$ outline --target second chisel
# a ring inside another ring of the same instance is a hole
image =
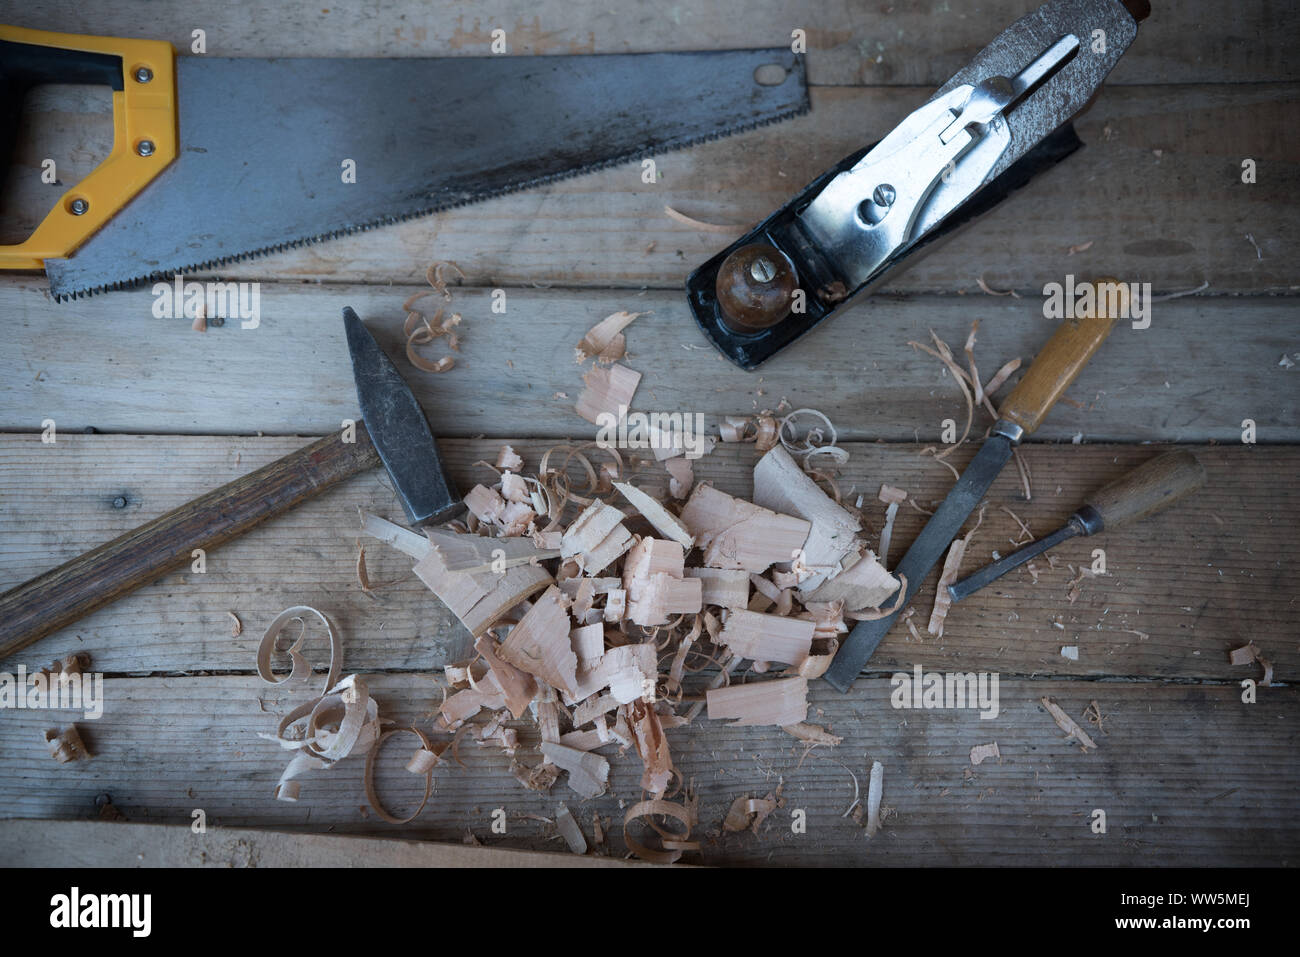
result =
[[[949,586],[949,594],[956,603],[1060,543],[1076,536],[1087,536],[1147,517],[1168,507],[1204,485],[1206,478],[1203,466],[1190,452],[1180,449],[1149,460],[1091,496],[1090,501],[1072,514],[1064,527],[984,567]]]

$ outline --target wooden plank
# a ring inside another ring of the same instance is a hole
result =
[[[427,867],[508,868],[654,866],[646,863],[590,854],[580,857],[560,850],[546,853],[454,844],[234,828],[212,828],[198,835],[190,825],[162,825],[121,822],[50,820],[0,820],[0,864],[9,867],[199,867],[203,868],[284,867]]]
[[[1170,512],[1099,538],[1070,541],[1056,550],[1056,569],[1039,560],[1039,584],[1022,570],[953,608],[943,638],[915,642],[900,623],[870,662],[874,672],[925,665],[1034,674],[1242,679],[1258,672],[1228,665],[1227,652],[1252,638],[1276,664],[1278,680],[1289,680],[1300,660],[1290,629],[1300,549],[1291,530],[1300,526],[1300,488],[1283,478],[1300,470],[1300,448],[1227,446],[1195,449],[1209,471],[1208,487]],[[400,520],[402,514],[384,474],[376,469],[208,555],[206,574],[174,574],[52,636],[3,667],[36,667],[75,650],[91,651],[96,668],[110,673],[252,672],[257,644],[266,624],[285,607],[307,603],[330,612],[341,626],[347,669],[424,672],[470,655],[471,639],[440,602],[409,574],[410,560],[375,542],[366,548],[372,581],[403,580],[370,599],[355,582],[357,507]],[[293,448],[301,439],[71,435],[43,448],[36,436],[0,435],[0,587],[9,587]],[[1009,466],[990,491],[984,524],[969,546],[967,570],[1010,548],[1019,526],[997,506],[1007,505],[1040,536],[1059,526],[1095,490],[1159,451],[1135,446],[1031,445],[1023,452],[1034,476],[1035,500],[1023,503],[1015,470]],[[881,482],[906,488],[922,507],[930,509],[951,487],[951,474],[909,445],[854,444],[840,484],[850,504],[862,493],[866,541],[876,543],[886,508],[873,495]],[[738,496],[752,495],[753,446],[723,446],[695,463],[696,476]],[[494,456],[498,441],[450,440],[441,447],[461,488],[486,476],[473,462]],[[1068,601],[1069,565],[1090,564],[1095,547],[1106,549],[1108,576],[1084,581],[1078,601]],[[923,525],[924,514],[905,504],[897,516],[891,551],[895,562]],[[549,442],[512,441],[532,471]],[[914,605],[923,624],[933,603],[933,573]],[[664,471],[651,463],[634,481],[646,486]],[[230,610],[245,622],[242,636],[231,638]],[[327,658],[313,645],[305,653],[322,669]],[[1079,646],[1078,662],[1060,656],[1064,645]],[[968,446],[951,457],[962,466],[972,453]]]
[[[1087,147],[889,281],[882,292],[976,292],[979,275],[995,287],[1034,291],[1066,274],[1111,274],[1127,281],[1151,281],[1158,293],[1188,289],[1208,281],[1213,293],[1293,292],[1296,282],[1293,264],[1299,256],[1300,126],[1295,121],[1296,84],[1109,87],[1077,125]],[[637,162],[478,204],[221,268],[227,279],[418,284],[432,258],[456,260],[475,284],[506,287],[542,284],[679,288],[687,273],[729,242],[727,237],[686,227],[663,214],[664,204],[713,223],[750,224],[771,212],[832,163],[888,130],[930,95],[929,88],[840,87],[815,89],[808,116],[656,158],[659,180],[645,185]],[[86,130],[59,113],[65,135],[46,148],[20,151],[26,177],[39,181],[41,157],[61,154],[60,141],[86,149]],[[1240,181],[1243,158],[1258,162],[1258,182],[1248,186]],[[57,193],[24,213],[28,227],[44,216]],[[1071,257],[1069,248],[1091,242],[1092,247]],[[16,229],[12,218],[0,220],[0,231]]]
[[[509,435],[594,438],[597,430],[573,411],[583,380],[572,349],[591,325],[620,308],[653,312],[628,327],[629,365],[645,375],[632,404],[635,410],[700,413],[714,435],[720,416],[774,408],[783,400],[827,413],[844,439],[935,442],[949,417],[964,423],[965,405],[940,363],[906,345],[933,330],[959,351],[975,318],[982,321],[976,353],[985,377],[1015,355],[1029,363],[1056,325],[1042,317],[1041,300],[978,295],[901,300],[878,296],[853,306],[752,375],[725,362],[699,334],[680,292],[510,290],[505,315],[493,314],[487,290],[460,290],[453,303],[464,314],[457,368],[443,375],[420,374],[401,357],[401,305],[412,287],[263,285],[261,327],[246,331],[233,321],[200,335],[186,321],[153,319],[148,290],[118,293],[64,305],[51,304],[34,282],[0,281],[0,312],[16,331],[0,355],[0,430],[29,430],[51,417],[64,435],[91,426],[103,431],[322,434],[359,415],[340,315],[343,305],[356,307],[400,364],[440,436]],[[1081,432],[1088,441],[1240,441],[1242,419],[1255,419],[1260,442],[1300,442],[1300,405],[1293,375],[1278,359],[1298,349],[1296,299],[1189,297],[1153,305],[1151,328],[1139,332],[1122,324],[1068,394],[1084,407],[1058,403],[1036,438],[1065,441]]]
[[[523,4],[514,0],[488,0],[473,5],[413,0],[378,0],[363,7],[265,4],[252,17],[234,8],[216,7],[197,17],[183,1],[126,0],[108,6],[53,0],[35,8],[7,0],[0,4],[0,19],[42,29],[164,39],[188,52],[196,23],[206,28],[209,54],[225,56],[375,56],[488,55],[492,28],[506,29],[511,54],[606,53],[782,45],[789,42],[793,28],[806,29],[810,79],[821,84],[893,83],[938,86],[1015,19],[1038,6],[1037,0],[986,0],[977,7],[951,0],[936,4],[890,3],[865,8],[842,0],[811,0],[794,9],[778,0],[753,0],[665,7],[650,0],[616,0],[594,8],[553,0]],[[1173,7],[1156,5],[1154,14],[1140,26],[1138,39],[1112,75],[1112,83],[1252,82],[1300,77],[1284,43],[1271,42],[1279,27],[1277,10],[1265,3],[1214,3],[1209,0],[1185,0]]]
[[[816,682],[810,695],[815,719],[846,738],[841,746],[805,754],[803,745],[777,729],[729,728],[717,721],[667,732],[675,764],[699,794],[703,864],[1054,864],[1065,858],[1082,865],[1280,866],[1300,853],[1300,770],[1289,756],[1300,700],[1294,689],[1263,689],[1258,705],[1241,704],[1236,683],[1201,685],[1019,679],[1001,676],[998,718],[986,721],[974,710],[895,710],[888,678],[861,680],[843,696]],[[362,810],[361,761],[351,759],[303,778],[300,803],[276,802],[271,796],[285,753],[256,733],[273,729],[277,713],[299,698],[268,690],[253,677],[111,679],[105,682],[105,716],[80,725],[97,756],[84,764],[57,766],[39,737],[51,714],[15,710],[0,723],[0,804],[7,816],[93,818],[95,796],[107,793],[132,822],[190,824],[195,808],[203,809],[209,826],[291,828],[454,842],[470,832],[491,847],[559,849],[552,826],[524,815],[552,818],[564,787],[545,796],[523,789],[509,773],[505,755],[463,744],[464,770],[450,763],[434,771],[435,796],[413,825],[387,826]],[[640,761],[609,747],[611,793],[570,808],[590,836],[593,812],[602,814],[614,854],[622,852],[620,804],[639,800]],[[386,675],[369,681],[382,714],[425,726],[441,691],[428,675]],[[765,795],[782,783],[786,804],[759,834],[720,835],[720,823],[734,797]],[[854,797],[854,774],[864,795],[871,760],[885,765],[884,804],[895,810],[874,840],[845,814]],[[377,780],[382,799],[395,814],[417,804],[424,783],[401,769],[409,754],[395,745],[379,758]],[[1046,694],[1096,735],[1100,746],[1086,755],[1065,738],[1038,701]],[[969,750],[996,740],[1003,758],[970,768]],[[1103,735],[1081,716],[1092,699],[1105,717]],[[520,723],[524,760],[539,746],[536,732]],[[506,811],[507,834],[495,837],[490,830],[495,809]],[[1095,808],[1107,812],[1107,834],[1089,830]],[[807,833],[791,833],[792,811],[805,811]]]

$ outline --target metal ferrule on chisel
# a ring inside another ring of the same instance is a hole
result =
[[[987,209],[1080,145],[1068,123],[1087,103],[1136,35],[1136,21],[1120,0],[1052,0],[1012,25],[883,139],[836,164],[751,231],[698,268],[686,282],[694,318],[710,340],[734,363],[750,370],[872,286],[913,251]]]

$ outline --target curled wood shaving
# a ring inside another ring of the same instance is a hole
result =
[[[664,205],[664,212],[669,218],[679,223],[702,231],[723,234],[736,234],[745,232],[748,227],[741,225],[736,226],[711,223],[702,221],[682,213],[669,205]]]
[[[720,437],[723,442],[736,443],[745,441],[745,432],[752,421],[750,417],[744,416],[725,416],[720,423]]]
[[[257,653],[257,669],[259,677],[268,684],[279,685],[306,679],[313,669],[299,651],[308,634],[307,617],[314,616],[325,628],[328,636],[330,649],[330,662],[325,684],[326,689],[332,688],[337,682],[342,660],[342,653],[340,639],[333,623],[325,614],[310,606],[293,606],[280,613],[272,622],[260,642]],[[292,663],[290,675],[277,679],[270,668],[276,640],[285,627],[292,621],[300,622],[301,629],[295,641],[286,651]]]
[[[624,840],[630,851],[640,859],[659,864],[671,864],[679,860],[689,845],[689,838],[695,823],[695,812],[693,807],[661,799],[652,799],[638,802],[627,809],[623,822]],[[682,829],[666,839],[675,845],[672,850],[654,848],[631,834],[630,827],[633,821],[644,818],[648,824],[662,835],[667,831],[654,825],[653,817],[666,817],[674,819],[682,825]]]
[[[979,288],[988,295],[997,296],[1011,296],[1015,298],[1021,298],[1014,289],[1003,291],[995,290],[988,286],[982,275],[976,279]]]
[[[1074,737],[1080,745],[1081,750],[1086,751],[1098,747],[1092,738],[1067,714],[1053,701],[1048,697],[1044,696],[1039,700],[1049,712],[1060,729],[1066,733],[1067,737]]]
[[[426,279],[433,288],[444,297],[444,299],[450,301],[451,296],[447,289],[447,273],[455,272],[457,278],[464,280],[466,276],[458,265],[451,261],[439,261],[430,265],[426,271]]]
[[[965,442],[970,433],[975,405],[968,374],[958,366],[949,347],[934,331],[930,329],[930,336],[935,345],[933,349],[915,341],[909,341],[908,345],[940,360],[949,371],[965,402],[967,412],[965,426],[959,439],[942,452],[935,452],[935,458],[941,460],[945,458]]]
[[[242,623],[238,616],[232,611],[228,611],[227,613],[232,622],[231,629],[231,637],[239,637],[242,633],[243,628]]]
[[[84,759],[89,759],[92,755],[86,746],[75,723],[60,731],[56,728],[48,729],[44,732],[44,738],[52,758],[62,764]]]
[[[792,411],[781,419],[778,428],[778,437],[781,444],[790,454],[807,459],[816,454],[830,455],[836,463],[841,465],[848,461],[848,453],[837,446],[837,433],[830,419],[819,410],[811,408],[800,408]],[[793,421],[797,416],[810,416],[821,420],[826,429],[815,425],[810,427],[805,434],[801,445],[794,444],[795,435]],[[790,428],[790,439],[786,435],[786,429]]]
[[[1273,667],[1272,662],[1264,657],[1252,640],[1244,646],[1232,650],[1229,657],[1231,665],[1242,665],[1257,662],[1262,666],[1264,674],[1258,684],[1262,687],[1268,687],[1272,685]]]
[[[459,349],[459,339],[453,329],[461,323],[462,317],[458,314],[453,314],[450,318],[442,319],[444,311],[440,306],[431,321],[419,312],[410,312],[404,324],[403,330],[406,337],[405,351],[409,362],[420,370],[433,373],[439,373],[451,369],[456,361],[450,356],[445,356],[435,362],[425,359],[416,352],[416,346],[425,344],[446,336],[448,347],[455,351]]]
[[[729,809],[722,825],[723,832],[734,833],[750,829],[756,835],[762,822],[780,806],[779,801],[772,796],[762,799],[751,798],[746,795],[735,799]]]
[[[409,823],[424,809],[432,792],[432,772],[439,759],[427,737],[417,727],[390,729],[382,734],[367,753],[364,774],[364,784],[367,801],[374,812],[387,823],[398,825]],[[419,805],[408,817],[398,818],[387,811],[379,801],[373,781],[374,763],[384,743],[393,736],[405,733],[414,734],[419,740],[420,746],[405,767],[408,772],[425,775],[425,790]]]
[[[776,420],[770,416],[762,415],[755,418],[756,429],[754,439],[756,451],[766,452],[775,447],[779,439],[779,427]]]

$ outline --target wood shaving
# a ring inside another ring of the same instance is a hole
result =
[[[583,339],[575,348],[576,362],[580,364],[590,358],[595,357],[598,362],[606,363],[613,362],[624,357],[626,350],[626,341],[622,330],[635,319],[649,313],[633,313],[621,311],[608,316],[587,332]]]
[[[697,486],[681,513],[680,519],[704,553],[703,564],[710,567],[743,569],[756,574],[765,571],[774,563],[788,561],[804,544],[811,529],[811,523],[803,519],[780,514],[726,494],[706,484]]]
[[[639,801],[627,809],[624,818],[624,840],[630,851],[640,859],[659,864],[669,864],[677,862],[685,851],[692,846],[689,838],[697,819],[694,807],[661,799]],[[643,818],[660,836],[663,849],[654,847],[633,836],[630,829],[632,822]],[[676,819],[683,829],[674,833],[653,823],[655,817]]]
[[[596,366],[584,375],[585,388],[578,398],[575,409],[580,416],[595,425],[602,425],[602,416],[612,417],[613,422],[619,422],[625,415],[641,378],[641,374],[623,365],[613,363],[607,366]]]
[[[805,722],[787,726],[782,729],[802,741],[815,746],[835,746],[842,743],[842,737],[833,734],[823,727]]]
[[[447,273],[455,272],[457,278],[463,280],[466,276],[459,266],[451,261],[439,261],[430,265],[426,271],[426,279],[433,288],[447,301],[451,301],[451,295],[447,289],[448,282]]]
[[[867,813],[866,835],[871,838],[879,831],[881,824],[881,803],[883,795],[883,765],[878,761],[872,763],[870,771],[866,809]]]
[[[802,723],[807,718],[807,680],[801,677],[792,677],[759,682],[748,685],[711,689],[706,693],[708,716],[711,720],[730,720],[732,726],[771,725],[785,727]]]
[[[944,621],[953,601],[947,587],[957,580],[963,558],[972,538],[981,525],[984,517],[984,508],[981,507],[976,523],[964,537],[953,541],[950,547],[936,587],[936,594],[931,617],[927,626],[928,634],[942,637],[944,632]]]
[[[784,515],[791,515],[806,520],[810,527],[806,538],[800,547],[798,574],[800,588],[807,592],[813,591],[844,568],[851,555],[856,557],[855,538],[861,526],[857,518],[827,496],[798,465],[785,447],[771,449],[754,467],[754,504]]]
[[[610,766],[606,758],[591,752],[585,752],[556,743],[544,742],[541,747],[542,753],[547,761],[568,774],[568,785],[583,798],[594,798],[606,790]]]
[[[750,830],[756,835],[764,820],[779,808],[780,803],[772,794],[763,799],[751,798],[746,795],[735,799],[729,809],[722,825],[723,832],[733,833]]]
[[[1092,738],[1067,714],[1053,701],[1048,697],[1044,696],[1039,700],[1052,716],[1059,728],[1067,734],[1067,738],[1072,737],[1079,743],[1081,750],[1086,751],[1098,747]]]
[[[999,291],[995,290],[988,286],[982,275],[976,279],[979,288],[988,295],[999,296],[1011,296],[1015,298],[1021,298],[1014,290]]]
[[[664,205],[664,212],[669,218],[679,223],[702,231],[723,234],[737,234],[745,232],[748,227],[742,225],[736,226],[705,222],[681,213],[669,205]]]
[[[694,480],[692,464],[691,460],[683,456],[679,456],[665,460],[664,465],[670,476],[669,490],[672,497],[678,499],[685,499],[690,493]]]
[[[567,806],[562,801],[557,808],[555,822],[557,830],[566,843],[572,853],[581,856],[587,853],[588,845],[580,827]]]
[[[1272,662],[1264,657],[1252,640],[1244,646],[1232,650],[1229,655],[1230,664],[1239,666],[1256,662],[1263,668],[1263,676],[1258,683],[1260,687],[1268,687],[1272,685],[1273,667]]]
[[[413,727],[386,731],[378,737],[373,746],[367,753],[364,774],[364,785],[366,797],[370,807],[380,818],[390,824],[401,825],[414,820],[425,807],[432,792],[432,772],[439,759],[426,736],[418,729]],[[420,805],[406,818],[398,818],[385,809],[378,799],[373,780],[374,762],[384,743],[393,736],[402,733],[414,734],[419,740],[420,746],[405,767],[409,773],[425,775],[425,789]]]
[[[86,746],[75,723],[60,731],[58,728],[48,729],[44,732],[44,739],[47,745],[51,757],[59,763],[63,764],[85,759],[90,759],[92,755]]]

